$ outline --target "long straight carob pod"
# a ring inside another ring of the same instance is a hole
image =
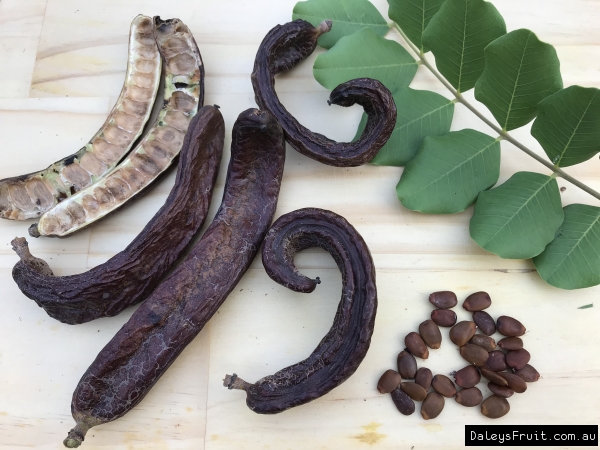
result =
[[[152,18],[140,15],[132,21],[130,30],[128,62],[123,88],[113,108],[104,124],[85,146],[76,152],[54,163],[44,170],[20,176],[0,180],[0,218],[22,220],[39,217],[58,203],[99,180],[114,168],[119,161],[130,151],[143,129],[150,116],[160,82],[161,68],[161,59],[154,36],[154,26]]]
[[[283,369],[252,384],[246,382],[234,375],[225,377],[224,387],[246,390],[248,407],[254,412],[264,414],[274,414],[311,401],[324,395],[342,383],[355,372],[365,356],[368,349],[373,331],[377,306],[377,297],[374,266],[368,247],[358,232],[342,217],[330,211],[313,208],[307,208],[295,211],[280,217],[269,231],[264,243],[262,260],[267,274],[276,282],[295,291],[307,293],[312,292],[320,281],[301,275],[294,266],[294,257],[297,252],[312,247],[320,247],[332,255],[342,274],[342,294],[332,327],[313,352],[307,359]]]
[[[192,121],[182,147],[175,183],[164,205],[128,247],[104,263],[86,272],[74,275],[55,277],[45,261],[30,255],[27,242],[23,237],[12,241],[13,248],[22,259],[13,267],[13,278],[23,293],[32,299],[52,317],[64,323],[73,324],[83,323],[104,316],[114,316],[126,308],[141,301],[150,295],[166,273],[181,256],[204,222],[208,211],[223,149],[225,127],[221,113],[215,106],[206,106],[200,109]]]
[[[65,200],[43,215],[37,224],[32,225],[29,229],[29,234],[33,237],[45,236],[64,237],[97,221],[119,208],[142,192],[167,171],[178,155],[191,119],[203,104],[204,90],[204,68],[200,53],[191,32],[180,19],[163,20],[155,16],[154,21],[154,32],[157,44],[165,63],[163,106],[151,128],[130,154],[110,173],[104,178]]]
[[[324,21],[316,28],[306,21],[300,19],[272,28],[263,40],[257,53],[251,79],[255,94],[256,101],[260,108],[271,112],[278,120],[285,132],[287,141],[299,152],[325,164],[344,167],[361,165],[370,161],[384,145],[392,134],[396,121],[397,111],[391,92],[379,81],[368,78],[358,78],[341,84],[332,91],[328,103],[348,107],[358,103],[363,107],[368,118],[364,131],[357,141],[350,143],[339,143],[312,131],[301,125],[286,109],[279,100],[275,88],[275,75],[289,70],[308,57],[315,49],[318,37],[331,30],[331,21]]]
[[[77,424],[64,441],[65,446],[72,448],[79,446],[90,427],[117,419],[137,405],[183,350],[196,336],[228,296],[249,266],[257,252],[274,215],[282,177],[285,155],[283,132],[274,117],[267,112],[250,109],[240,114],[233,128],[231,155],[222,203],[213,222],[185,260],[153,293],[136,311],[129,320],[99,354],[83,376],[74,392],[71,407],[73,416]]]

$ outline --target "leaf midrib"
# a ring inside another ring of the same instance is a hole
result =
[[[571,142],[575,135],[592,103],[595,98],[598,91],[595,91],[587,106],[584,111],[579,120],[568,141],[562,151],[558,160],[555,164],[556,166],[560,167],[560,163],[561,163],[563,159],[565,154],[569,147]]]
[[[520,63],[512,93],[510,103],[507,110],[505,122],[502,130],[506,131],[506,127],[509,121],[511,111],[513,102],[515,97],[515,94],[523,65],[523,62],[529,41],[533,32],[529,32],[528,36],[523,49],[523,52]]]
[[[330,20],[334,20],[339,23],[349,24],[353,25],[370,26],[385,27],[389,28],[388,23],[362,22],[356,22],[334,18]],[[310,14],[300,13],[295,13],[299,16],[302,16],[308,18],[314,18],[322,21],[322,17],[326,14],[319,16]]]
[[[463,67],[465,50],[466,32],[467,24],[468,6],[469,2],[466,0],[465,7],[465,12],[463,26],[463,34],[461,54],[461,59],[459,69],[459,74],[457,86],[457,92],[461,92],[461,83],[463,72]]]
[[[400,130],[402,130],[408,126],[413,124],[416,122],[420,121],[429,116],[448,107],[453,103],[449,99],[448,103],[445,104],[440,107],[430,111],[410,121],[405,123],[401,126],[398,128],[393,129],[393,133],[395,133]]]

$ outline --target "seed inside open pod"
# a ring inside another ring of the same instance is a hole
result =
[[[510,406],[506,398],[494,394],[482,402],[481,407],[481,413],[485,416],[493,419],[502,417],[507,414],[510,410]]]
[[[483,396],[480,390],[476,387],[472,387],[458,391],[455,398],[455,401],[463,406],[470,407],[474,407],[479,405],[483,401]]]
[[[435,392],[430,392],[425,399],[422,404],[421,409],[421,414],[424,420],[428,420],[436,418],[441,413],[443,409],[445,404],[445,400],[442,396]]]
[[[424,341],[420,335],[415,332],[410,332],[405,338],[405,344],[408,350],[414,355],[420,358],[424,359],[428,359],[429,353],[427,347]]]
[[[441,347],[442,338],[440,330],[433,320],[426,320],[419,325],[419,334],[423,340],[429,347],[433,349],[437,349]]]

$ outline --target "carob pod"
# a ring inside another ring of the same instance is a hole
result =
[[[319,247],[331,254],[342,274],[343,285],[341,298],[331,329],[308,358],[261,379],[252,385],[235,376],[225,376],[224,386],[233,389],[244,389],[247,395],[246,404],[254,412],[264,414],[274,414],[319,398],[341,384],[354,373],[367,353],[373,331],[377,306],[377,296],[375,280],[375,268],[368,247],[359,233],[342,217],[330,211],[313,208],[306,208],[284,215],[277,220],[265,238],[262,261],[267,273],[274,281],[297,292],[313,292],[318,281],[301,275],[294,266],[294,257],[297,252],[313,247]]]
[[[496,327],[494,319],[485,311],[475,311],[472,316],[475,323],[482,333],[488,336],[493,335],[496,331]]]
[[[415,409],[415,405],[414,401],[410,398],[408,394],[403,391],[399,388],[397,388],[391,392],[391,396],[394,403],[399,412],[404,415],[410,415],[414,413]]]
[[[433,389],[439,394],[449,398],[454,396],[456,393],[456,388],[453,383],[449,378],[444,375],[437,374],[433,377],[432,384]]]
[[[477,366],[484,366],[490,354],[483,348],[477,345],[471,344],[466,344],[460,348],[460,353],[463,358],[468,362]]]
[[[518,350],[511,350],[506,353],[506,361],[508,366],[516,370],[522,369],[526,366],[530,359],[530,353],[525,349],[520,349]]]
[[[539,380],[540,376],[539,372],[532,366],[527,364],[522,368],[515,371],[515,375],[519,376],[521,378],[526,382],[535,382]]]
[[[502,397],[507,398],[511,397],[514,393],[514,391],[506,386],[499,385],[495,383],[489,381],[488,385],[487,385],[491,392]]]
[[[521,336],[525,334],[526,329],[521,322],[511,317],[507,316],[500,316],[497,320],[497,331],[504,336],[515,337]]]
[[[504,377],[502,377],[501,373],[495,372],[485,367],[480,367],[479,369],[482,376],[495,384],[503,387],[508,386],[508,383]]]
[[[457,320],[457,316],[455,312],[451,310],[441,309],[437,309],[431,312],[431,318],[438,326],[445,327],[451,327],[455,325]]]
[[[483,348],[487,351],[490,352],[496,349],[496,343],[494,339],[486,335],[476,334],[471,339],[469,342],[472,344],[477,345]]]
[[[317,44],[318,37],[331,29],[331,21],[324,21],[316,28],[301,19],[271,28],[261,43],[257,53],[251,79],[255,94],[255,99],[260,108],[271,112],[279,121],[291,146],[301,153],[325,164],[344,167],[361,165],[370,161],[388,140],[395,126],[397,111],[391,92],[379,81],[368,78],[359,78],[341,84],[332,91],[328,103],[348,107],[358,103],[363,107],[368,118],[365,130],[357,141],[349,143],[339,143],[312,131],[301,125],[286,109],[281,103],[275,90],[275,75],[288,71],[312,54]]]
[[[442,339],[441,333],[439,327],[431,320],[426,320],[419,325],[419,334],[428,347],[432,349],[439,349],[441,345]]]
[[[402,351],[398,354],[397,361],[398,371],[403,379],[414,379],[417,373],[417,363],[415,358],[410,352],[406,351]]]
[[[418,333],[414,332],[410,332],[405,338],[405,344],[408,350],[414,355],[422,359],[427,359],[429,355],[427,347],[422,337]]]
[[[495,372],[499,372],[507,369],[506,358],[504,353],[500,350],[496,350],[488,353],[489,355],[484,367],[490,370]]]
[[[481,291],[469,295],[462,305],[464,309],[470,312],[479,311],[486,309],[491,306],[491,299],[488,293]]]
[[[481,407],[481,413],[485,416],[493,419],[502,417],[507,414],[510,410],[510,406],[506,398],[494,394],[482,402]]]
[[[431,370],[425,367],[422,367],[417,370],[415,377],[415,382],[421,386],[427,391],[428,391],[431,385],[432,380],[433,376]]]
[[[522,378],[517,375],[510,373],[506,372],[502,372],[498,373],[507,381],[507,386],[515,392],[518,393],[522,393],[526,391],[527,387],[526,382]]]
[[[438,291],[430,294],[429,298],[429,302],[433,305],[440,309],[448,309],[452,308],[457,305],[457,297],[455,293],[451,291]]]
[[[423,402],[421,408],[421,414],[424,420],[428,420],[436,418],[442,411],[444,407],[445,403],[444,397],[436,392],[429,392],[427,396]]]
[[[54,163],[44,170],[20,176],[0,180],[0,218],[22,220],[37,218],[60,202],[102,178],[113,169],[116,165],[131,149],[150,117],[160,83],[161,67],[161,60],[154,36],[153,19],[139,14],[132,22],[130,30],[127,69],[122,90],[104,124],[85,146],[76,152]]]
[[[250,265],[260,246],[275,212],[282,177],[285,155],[283,133],[274,117],[267,112],[251,109],[240,114],[233,128],[230,160],[222,203],[212,223],[187,257],[136,311],[99,354],[80,380],[73,396],[71,410],[77,424],[64,441],[65,446],[72,448],[79,446],[89,428],[119,418],[138,404],[183,350],[198,334],[224,301]]]
[[[504,350],[518,350],[523,348],[523,341],[521,338],[517,337],[507,337],[500,340],[497,345]]]
[[[463,406],[468,407],[474,407],[479,405],[483,401],[483,396],[480,390],[476,387],[471,387],[458,391],[455,397],[455,401]]]
[[[215,106],[202,107],[191,123],[183,144],[175,183],[163,206],[126,249],[102,264],[86,272],[68,276],[54,276],[46,262],[30,254],[27,242],[23,237],[12,240],[12,246],[21,259],[13,268],[13,278],[23,293],[32,299],[52,317],[66,324],[79,324],[104,316],[113,316],[148,297],[158,285],[165,274],[183,254],[185,250],[203,224],[207,214],[222,155],[225,129],[222,115]]]
[[[427,390],[423,388],[423,387],[416,383],[410,382],[402,382],[400,387],[404,392],[408,394],[411,399],[415,401],[423,401],[427,395]]]
[[[38,223],[30,226],[29,233],[32,237],[48,236],[53,237],[63,237],[80,230],[96,222],[121,207],[133,198],[137,198],[169,169],[179,153],[191,119],[203,104],[204,94],[204,67],[198,47],[189,28],[179,19],[162,20],[158,17],[154,17],[154,33],[159,50],[164,59],[165,67],[162,107],[156,119],[146,134],[126,158],[113,170],[103,178],[66,199],[41,216]]]
[[[474,387],[480,382],[481,376],[477,368],[473,365],[469,365],[454,373],[455,382],[457,385],[465,389]]]
[[[379,393],[390,393],[400,385],[402,378],[399,373],[393,370],[387,370],[380,378],[377,384],[377,389]]]
[[[451,341],[458,346],[461,347],[468,343],[471,338],[475,335],[476,331],[476,326],[474,322],[470,321],[461,321],[455,325],[450,329],[449,336]]]

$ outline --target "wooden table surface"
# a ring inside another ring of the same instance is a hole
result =
[[[330,209],[348,218],[368,243],[377,268],[379,307],[371,348],[359,369],[347,382],[316,401],[275,416],[254,415],[245,405],[245,393],[222,388],[222,376],[233,371],[251,383],[307,356],[329,329],[339,298],[341,278],[331,256],[318,250],[305,251],[295,260],[302,273],[321,277],[323,283],[310,296],[290,292],[270,280],[257,259],[221,309],[137,408],[119,420],[90,430],[82,449],[413,449],[458,448],[464,446],[464,425],[491,423],[474,408],[463,408],[450,399],[439,418],[425,422],[418,413],[406,418],[397,412],[388,395],[379,395],[374,387],[383,370],[395,367],[396,355],[403,347],[403,337],[430,315],[429,292],[454,289],[461,300],[474,291],[487,290],[493,298],[491,315],[516,315],[529,329],[523,341],[543,379],[510,399],[511,413],[493,424],[598,424],[600,417],[599,287],[571,292],[551,288],[540,279],[530,261],[503,260],[478,248],[467,234],[472,209],[452,216],[421,215],[402,208],[395,195],[395,186],[403,169],[371,166],[347,169],[324,166],[288,148],[283,184],[276,216],[307,206]],[[219,103],[227,125],[226,149],[208,222],[220,203],[233,123],[240,111],[255,105],[249,77],[257,47],[270,27],[289,21],[295,0],[179,0],[175,3],[157,0],[0,0],[0,178],[36,171],[79,148],[102,124],[121,88],[125,70],[129,22],[139,13],[181,18],[194,32],[206,66],[206,103]],[[74,386],[98,352],[131,315],[133,307],[119,316],[72,327],[55,321],[18,290],[10,275],[17,258],[8,244],[14,236],[25,236],[30,222],[0,222],[0,285],[4,290],[0,320],[0,448],[58,449],[71,426],[70,401]],[[496,0],[510,30],[528,26],[558,50],[565,85],[600,86],[600,3],[596,0]],[[32,239],[32,253],[47,260],[57,275],[74,274],[94,267],[124,248],[161,206],[174,181],[173,172],[142,199],[69,239]],[[311,77],[314,56],[276,82],[282,101],[305,126],[339,140],[352,139],[361,114],[361,108],[326,107],[328,92]],[[424,363],[438,374],[457,370],[465,364],[443,331],[444,345]],[[517,170],[548,171],[504,141],[500,183]],[[600,191],[600,163],[597,157],[568,171]],[[472,128],[491,133],[478,119],[458,105],[452,129]],[[559,178],[564,203],[600,204]],[[448,94],[423,67],[411,87]],[[542,153],[526,127],[513,134]],[[386,16],[386,0],[373,1]],[[458,320],[470,318],[461,308]],[[594,302],[593,309],[577,309]],[[393,30],[387,37],[400,40]]]

